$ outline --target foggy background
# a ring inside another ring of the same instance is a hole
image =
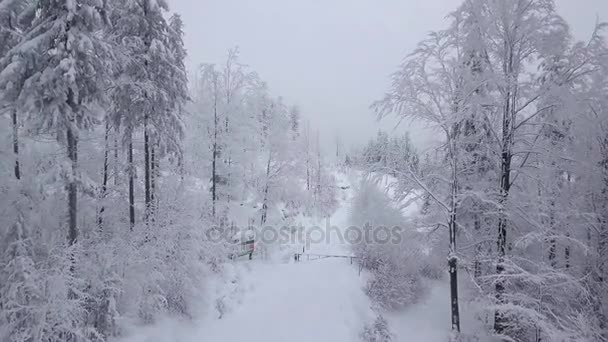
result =
[[[194,0],[169,0],[171,10],[182,14],[185,26],[185,41],[188,52],[188,68],[191,73],[202,62],[223,63],[229,48],[239,46],[241,53],[241,62],[247,64],[267,82],[272,93],[283,96],[287,104],[296,104],[301,108],[303,119],[309,119],[313,128],[320,130],[322,143],[330,152],[338,136],[347,148],[352,144],[363,144],[381,128],[392,131],[397,120],[386,119],[379,123],[369,108],[370,104],[381,97],[389,85],[389,76],[402,60],[429,31],[446,28],[445,16],[460,4],[460,0]],[[571,26],[575,38],[588,40],[597,19],[608,20],[608,0],[557,0],[558,10]],[[410,131],[417,148],[423,151],[437,136],[420,126],[404,123],[396,129]]]

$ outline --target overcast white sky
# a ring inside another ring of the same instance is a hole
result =
[[[461,0],[169,0],[171,10],[181,14],[185,24],[185,42],[189,53],[188,66],[190,70],[202,62],[220,62],[224,60],[227,49],[239,45],[243,62],[251,66],[268,83],[274,96],[282,95],[288,103],[300,105],[304,117],[310,119],[311,125],[321,131],[323,141],[330,145],[337,135],[348,144],[367,141],[381,126],[392,130],[394,122],[377,123],[369,108],[370,103],[380,98],[389,85],[388,75],[395,70],[400,61],[430,31],[445,28],[444,16],[459,4]],[[568,20],[576,37],[581,39],[589,37],[597,17],[608,21],[608,0],[556,0],[559,12]],[[432,135],[414,126],[403,125],[399,130],[411,130],[416,143],[423,146],[433,139]]]

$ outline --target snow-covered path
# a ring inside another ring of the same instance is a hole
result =
[[[306,261],[304,258],[301,262],[279,263],[255,261],[249,265],[247,292],[239,306],[223,318],[208,321],[203,331],[207,341],[242,341],[246,340],[272,342],[311,342],[347,342],[356,341],[364,325],[373,318],[369,300],[362,290],[363,281],[355,265],[351,265],[349,259],[327,259]],[[308,246],[307,253],[349,255],[349,247],[333,233],[328,239],[324,239]],[[351,195],[351,189],[342,192],[342,205],[327,221],[315,223],[322,229],[326,229],[327,225],[331,225],[342,231],[346,226]],[[343,183],[350,185],[349,179],[341,179]]]
[[[245,288],[241,298],[231,304],[231,308],[220,319],[215,310],[199,320],[189,324],[170,321],[162,322],[156,326],[143,329],[123,341],[136,342],[234,342],[241,341],[264,342],[350,342],[359,340],[358,336],[364,325],[374,318],[369,300],[360,287],[362,282],[355,266],[351,266],[347,259],[324,259],[314,261],[291,264],[273,264],[254,261],[246,265],[246,269],[243,273],[241,286]]]
[[[348,342],[357,340],[358,333],[370,314],[369,301],[361,289],[356,269],[350,266],[348,261],[335,259],[277,265],[263,264],[254,264],[251,269],[252,281],[249,288],[251,292],[245,296],[240,306],[223,318],[208,322],[203,331],[207,341],[240,341],[244,340],[276,342],[288,341],[295,342],[325,341],[330,342]]]
[[[128,342],[195,342],[206,341],[229,342],[233,341],[296,342],[348,342],[357,341],[363,326],[375,317],[369,300],[362,290],[364,281],[356,265],[352,265],[349,259],[335,258],[307,261],[305,257],[301,262],[296,263],[290,258],[289,263],[272,260],[256,259],[237,263],[234,270],[238,275],[238,289],[227,296],[226,312],[220,318],[212,303],[206,305],[208,309],[204,317],[190,324],[169,321],[142,330],[130,337]],[[328,239],[323,239],[308,246],[306,253],[349,255],[349,248],[335,234]],[[341,206],[328,221],[308,222],[323,229],[329,224],[340,229],[346,227],[351,194],[351,189],[342,192]]]
[[[225,292],[221,317],[214,303],[203,303],[206,313],[191,323],[167,321],[140,330],[123,341],[127,342],[235,342],[239,341],[264,342],[347,342],[360,341],[360,335],[365,325],[371,323],[376,317],[369,299],[362,290],[365,284],[365,274],[360,275],[356,264],[351,264],[349,258],[333,258],[296,262],[290,258],[288,264],[275,258],[270,260],[243,260],[233,265],[232,274],[218,286]],[[430,292],[429,298],[403,312],[386,315],[391,329],[395,334],[395,341],[442,341],[446,339],[449,325],[443,323],[449,319],[447,293],[441,285],[432,285],[438,287]],[[350,255],[349,246],[335,236],[308,246],[306,253],[321,254]],[[328,224],[343,230],[347,225],[352,187],[342,193],[341,206],[328,221],[313,223],[325,230]],[[350,185],[349,179],[343,178],[340,182]]]

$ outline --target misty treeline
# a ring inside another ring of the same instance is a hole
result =
[[[418,153],[415,149],[407,132],[401,136],[395,137],[389,137],[389,133],[380,130],[375,138],[370,140],[360,153],[360,158],[355,158],[355,162],[361,167],[366,170],[377,171],[383,171],[395,177],[397,176],[397,170],[407,168],[411,168],[418,171],[419,159]]]
[[[392,114],[402,119],[422,121],[444,136],[440,148],[425,152],[417,163],[391,165],[377,158],[378,168],[395,177],[403,198],[416,194],[426,202],[417,228],[444,235],[444,249],[435,253],[447,253],[450,287],[452,328],[456,336],[462,327],[464,335],[473,333],[470,327],[460,326],[460,317],[471,315],[460,308],[458,289],[465,287],[486,309],[477,314],[489,333],[514,341],[608,341],[608,46],[605,24],[598,23],[587,41],[578,41],[573,38],[565,20],[557,14],[553,0],[467,0],[447,16],[449,23],[445,29],[430,33],[404,60],[392,77],[392,85],[384,97],[372,106],[380,119]]]
[[[190,156],[194,174],[201,179],[210,179],[211,205],[210,212],[219,219],[218,223],[230,224],[231,212],[239,211],[244,202],[260,203],[260,207],[253,207],[259,213],[248,222],[257,226],[280,224],[301,214],[327,217],[336,210],[338,203],[334,177],[324,159],[319,140],[319,132],[312,129],[307,121],[302,122],[299,107],[287,105],[281,97],[272,97],[265,82],[246,65],[240,62],[238,48],[229,50],[226,61],[222,64],[203,64],[197,74],[193,94],[193,107],[189,125],[200,133],[189,138],[189,144],[193,146]],[[207,148],[211,150],[210,167],[198,167],[200,159],[208,160]]]
[[[257,75],[239,62],[236,51],[230,51],[226,62],[218,66],[204,65],[195,76],[191,93],[184,63],[185,56],[181,18],[176,14],[171,15],[165,0],[42,0],[0,0],[0,211],[0,341],[104,341],[124,333],[129,325],[150,324],[161,314],[191,317],[197,313],[197,299],[204,295],[203,279],[220,271],[229,254],[227,243],[209,240],[208,230],[233,228],[234,207],[249,207],[248,223],[261,224],[301,213],[327,215],[336,207],[334,181],[323,160],[315,131],[300,122],[299,110],[271,96]]]

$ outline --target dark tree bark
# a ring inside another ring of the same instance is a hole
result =
[[[566,270],[570,268],[570,247],[568,243],[567,242],[564,248],[564,256]],[[566,234],[566,238],[568,239],[570,238],[570,234],[568,231]]]
[[[71,164],[71,177],[67,185],[68,191],[68,202],[69,222],[68,241],[71,246],[76,242],[78,237],[77,218],[77,182],[78,170],[77,155],[78,157],[77,148],[77,138],[74,133],[71,126],[67,128],[67,151]]]
[[[550,201],[549,214],[549,231],[550,229],[549,236],[550,236],[549,241],[549,245],[548,258],[550,262],[551,267],[556,268],[557,266],[557,261],[556,257],[557,249],[555,219],[555,202],[553,199]]]
[[[105,207],[103,201],[106,197],[108,181],[109,176],[108,173],[109,165],[108,167],[109,161],[109,137],[110,129],[109,122],[110,121],[106,120],[104,140],[105,144],[104,158],[103,165],[103,177],[101,191],[100,195],[100,199],[102,202],[101,206],[98,212],[98,229],[101,230],[103,223],[103,215],[105,211]]]
[[[476,281],[480,278],[482,274],[480,257],[482,252],[482,244],[478,243],[475,248],[474,267],[474,278]],[[479,214],[475,214],[474,221],[474,231],[477,236],[481,236],[482,231],[481,228],[481,220]]]
[[[264,190],[264,195],[262,208],[261,225],[262,226],[266,223],[267,217],[268,205],[268,201],[269,183],[271,159],[272,154],[270,152],[268,159],[266,170],[266,182]]]
[[[156,181],[158,169],[156,154],[156,150],[155,147],[156,143],[152,143],[150,147],[150,212],[153,221],[156,214],[157,205],[156,200]]]
[[[130,226],[130,230],[133,230],[135,225],[135,209],[134,182],[135,172],[133,160],[133,147],[132,134],[132,130],[130,130],[128,140],[129,138],[128,147],[128,154],[127,159],[128,157],[129,181],[129,210]]]
[[[306,189],[309,190],[310,190],[310,177],[311,179],[310,172],[309,158],[307,155],[306,166]]]
[[[120,133],[119,128],[117,125],[114,130],[114,170],[113,174],[114,184],[116,186],[118,186],[119,180],[119,145],[118,138]]]
[[[217,160],[219,156],[218,149],[218,131],[219,127],[217,108],[217,88],[214,97],[214,138],[212,150],[212,185],[211,189],[212,201],[212,215],[214,219],[216,216],[217,187],[218,176],[217,173]]]
[[[457,262],[457,258],[454,251],[450,251],[450,255],[448,259],[449,272],[450,278],[450,289],[451,311],[452,330],[460,332],[459,302],[458,291]],[[455,238],[456,232],[455,213],[455,209],[451,214],[449,229],[450,231],[450,244],[455,247],[456,240]]]
[[[15,159],[14,172],[15,177],[17,180],[21,180],[21,175],[19,159],[19,144],[18,129],[17,110],[13,108],[12,115],[13,140],[13,151]]]
[[[507,203],[511,184],[511,176],[512,147],[513,135],[514,105],[514,97],[509,89],[506,94],[502,123],[503,127],[500,178],[500,205],[498,221],[498,228],[497,245],[498,257],[496,271],[498,278],[495,285],[496,299],[499,305],[505,303],[504,297],[505,287],[504,280],[499,276],[505,272],[505,261],[507,245],[507,226],[508,222],[504,207]],[[502,312],[497,308],[495,315],[494,329],[496,333],[501,334],[505,332],[507,322]],[[507,69],[510,76],[512,73],[512,66],[508,65]]]
[[[452,165],[452,177],[450,207],[448,227],[449,233],[449,247],[448,264],[450,279],[450,298],[451,316],[452,330],[460,332],[459,298],[458,295],[458,261],[456,253],[457,221],[458,191],[459,191],[458,174],[458,159],[457,157],[455,137],[453,137],[450,142],[450,150]]]
[[[147,124],[147,115],[144,120],[144,157],[145,161],[144,170],[144,181],[145,203],[145,211],[144,215],[146,224],[148,223],[151,207],[150,177],[151,170],[150,161],[150,139]]]
[[[597,266],[595,278],[596,285],[594,287],[595,291],[594,296],[597,302],[596,309],[602,332],[602,337],[608,341],[608,312],[606,312],[605,294],[607,286],[606,283],[606,279],[608,276],[608,270],[606,265],[608,265],[608,220],[606,214],[607,210],[605,203],[608,203],[608,199],[603,196],[604,205],[599,206],[604,210],[598,216],[599,230],[597,237]],[[605,194],[608,194],[608,190],[605,189]],[[608,180],[605,180],[605,181],[608,186]]]

